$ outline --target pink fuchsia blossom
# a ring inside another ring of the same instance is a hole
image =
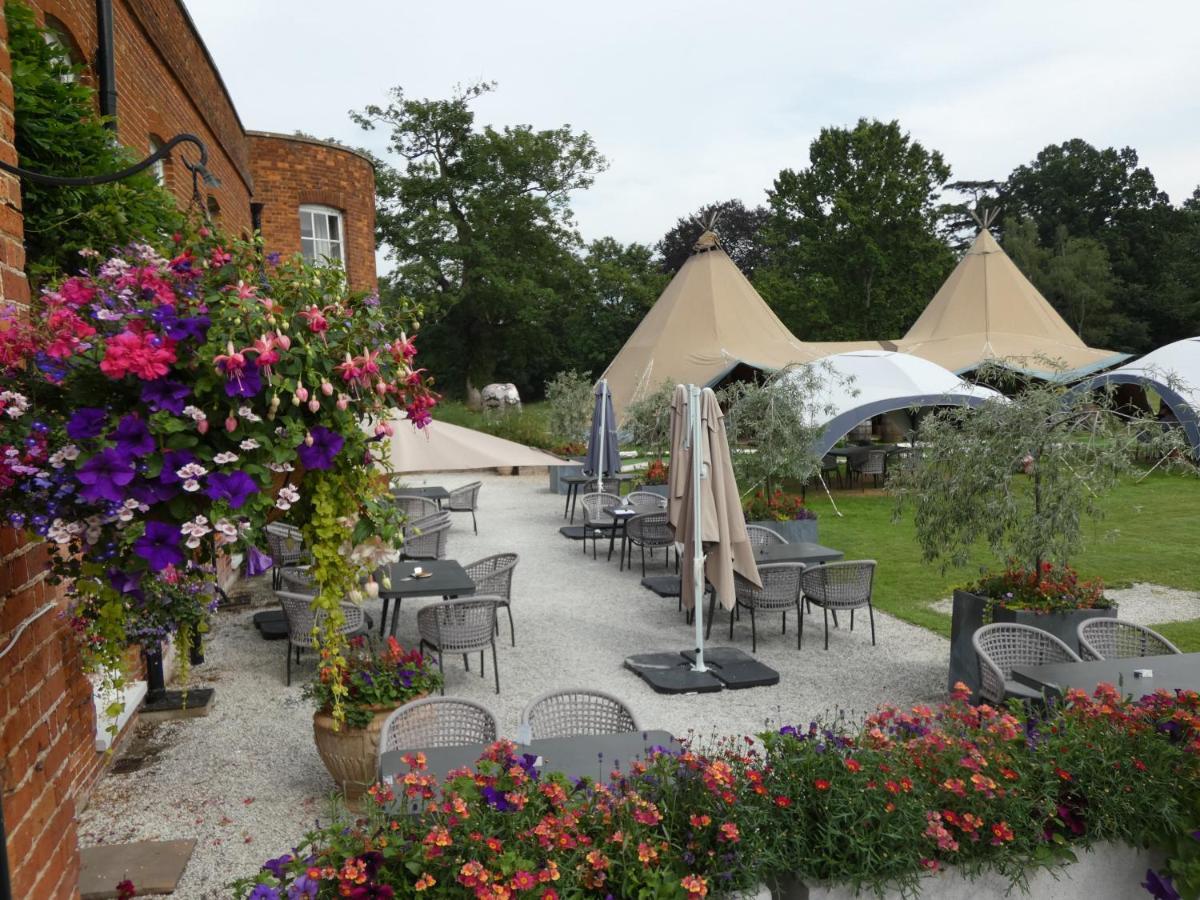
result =
[[[76,314],[71,308],[59,307],[51,312],[46,321],[51,336],[45,347],[46,354],[52,358],[61,359],[71,356],[80,349],[87,349],[88,345],[84,344],[84,340],[96,334],[96,330]]]
[[[314,304],[308,308],[299,312],[299,315],[307,322],[310,332],[323,335],[328,329],[328,322],[323,311]]]

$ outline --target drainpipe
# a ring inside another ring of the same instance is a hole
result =
[[[96,59],[96,70],[98,77],[98,95],[101,115],[106,117],[109,128],[116,129],[117,102],[114,43],[114,21],[112,0],[96,0],[96,13],[98,40]]]
[[[252,231],[257,232],[261,232],[262,228],[262,215],[264,204],[260,202],[253,202],[250,204]]]

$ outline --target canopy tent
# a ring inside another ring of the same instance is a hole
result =
[[[1128,354],[1088,347],[1028,280],[984,227],[966,254],[904,337],[893,343],[896,349],[934,362],[957,374],[968,373],[988,361],[1044,379],[1070,381],[1128,359]]]
[[[1081,389],[1096,389],[1108,384],[1126,384],[1137,385],[1156,393],[1181,425],[1196,457],[1200,460],[1200,337],[1192,337],[1174,342],[1158,349],[1130,363],[1096,376],[1081,384]]]
[[[443,421],[436,421],[422,430],[414,429],[408,421],[401,417],[391,422],[395,434],[390,438],[390,456],[385,462],[391,472],[399,474],[409,473],[487,469],[498,467],[538,467],[572,465],[578,464],[521,444]]]
[[[977,406],[991,399],[1005,399],[997,391],[967,382],[939,365],[917,357],[890,351],[866,350],[838,354],[824,358],[815,364],[815,370],[820,377],[821,388],[811,405],[824,429],[814,451],[822,455],[860,422],[884,413],[912,408],[940,406]]]
[[[713,386],[739,366],[762,370],[779,370],[790,364],[812,361],[823,354],[793,336],[727,255],[709,230],[698,239],[693,256],[689,257],[602,375],[608,381],[618,417],[630,402],[644,392],[652,391],[665,381]]]

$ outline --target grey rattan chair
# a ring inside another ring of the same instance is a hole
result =
[[[870,450],[859,456],[850,457],[850,463],[853,473],[860,479],[860,484],[865,492],[865,476],[871,475],[875,486],[879,485],[880,477],[886,475],[887,452],[882,450]]]
[[[291,566],[281,568],[279,576],[280,588],[285,591],[298,594],[314,594],[314,580],[308,567]]]
[[[484,678],[484,651],[490,649],[493,657],[493,666],[497,694],[500,689],[495,641],[497,597],[475,596],[467,599],[451,600],[426,606],[418,611],[417,621],[421,649],[430,648],[438,652],[439,671],[444,674],[444,657],[447,653],[462,654],[465,668],[469,671],[469,654],[478,651],[480,655],[480,676]],[[444,683],[440,692],[445,693]]]
[[[481,480],[456,488],[450,492],[446,507],[450,512],[469,512],[472,517],[474,534],[478,534],[476,515],[479,493],[482,486]]]
[[[266,525],[264,532],[269,552],[272,558],[272,588],[277,590],[280,586],[280,571],[283,567],[298,565],[308,560],[308,554],[304,546],[300,528],[283,523],[277,522]]]
[[[774,530],[768,527],[753,525],[747,525],[746,529],[749,541],[752,547],[756,549],[776,544],[784,544],[789,542],[784,537]]]
[[[761,589],[735,572],[735,606],[749,610],[752,632],[752,652],[756,652],[757,641],[756,624],[756,613],[778,612],[782,614],[782,633],[786,635],[786,617],[788,612],[794,609],[797,613],[797,625],[802,614],[801,603],[801,578],[806,566],[802,563],[776,563],[757,566],[762,585]],[[730,609],[729,638],[733,639],[734,615],[735,609]],[[713,615],[710,609],[708,628],[711,632]],[[797,648],[800,649],[800,630],[797,626]]]
[[[605,692],[584,688],[572,688],[545,693],[534,699],[525,707],[521,715],[521,723],[528,723],[532,739],[625,733],[639,731],[639,726],[633,713],[622,700]]]
[[[825,631],[825,649],[828,650],[829,622],[829,612],[834,612],[836,625],[836,613],[840,610],[850,610],[850,627],[853,631],[854,610],[865,606],[869,611],[872,645],[875,645],[875,627],[873,617],[872,595],[873,577],[876,563],[873,559],[829,563],[807,567],[801,577],[804,599],[811,605],[823,608]],[[799,641],[802,642],[803,622],[801,617]]]
[[[628,542],[630,566],[632,570],[632,556],[634,547],[639,547],[641,552],[642,576],[646,577],[646,551],[649,547],[652,558],[655,549],[664,548],[664,562],[666,567],[670,567],[670,551],[676,545],[674,530],[669,523],[668,516],[666,511],[660,512],[638,514],[629,518],[625,525],[625,538]],[[624,546],[621,552],[624,556]]]
[[[1082,660],[1099,660],[1177,654],[1182,652],[1166,638],[1151,629],[1135,623],[1114,618],[1099,617],[1086,620],[1076,627]]]
[[[400,511],[406,516],[409,521],[413,521],[439,513],[440,508],[435,500],[421,496],[406,495],[402,494],[393,494],[393,502]]]
[[[498,597],[497,607],[503,607],[507,613],[510,623],[510,635],[511,643],[515,648],[515,629],[511,607],[511,585],[515,567],[520,560],[517,553],[503,553],[487,557],[465,565],[464,569],[475,585],[477,594]]]
[[[1011,679],[1013,667],[1019,666],[1081,661],[1079,656],[1054,635],[1034,627],[1013,623],[995,623],[978,629],[971,638],[979,661],[980,679],[979,694],[993,704],[1003,703],[1007,695],[1027,699],[1041,699],[1040,693]]]
[[[840,461],[838,457],[830,454],[825,454],[822,458],[820,464],[820,473],[823,477],[828,474],[835,476],[837,479],[839,487],[842,485],[842,471]]]
[[[377,773],[381,774],[383,753],[394,751],[459,746],[480,743],[490,743],[496,740],[498,732],[495,717],[487,708],[473,701],[457,698],[436,697],[416,700],[394,710],[385,720],[380,733]]]
[[[603,510],[607,507],[622,506],[622,499],[616,492],[592,492],[584,495],[580,501],[583,508],[584,524],[583,552],[586,553],[587,537],[591,537],[593,544],[593,559],[597,558],[596,541],[601,537],[608,537],[616,526],[615,518]]]
[[[663,511],[667,509],[667,497],[648,491],[633,491],[625,496],[625,506],[634,509],[639,513],[650,513]]]
[[[402,556],[407,559],[445,559],[448,536],[451,525],[448,512],[427,516],[412,523],[404,529],[404,542],[401,548]]]
[[[286,658],[286,683],[290,686],[293,649],[298,664],[302,650],[315,649],[314,630],[320,627],[325,617],[325,611],[312,609],[313,595],[286,591],[275,591],[276,596],[282,607],[288,625],[288,638]],[[349,636],[365,633],[367,629],[364,611],[356,604],[345,602],[341,605],[346,622],[338,629],[341,634]]]

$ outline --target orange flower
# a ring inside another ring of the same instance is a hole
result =
[[[692,814],[688,820],[693,828],[698,828],[707,827],[711,822],[711,818],[707,815],[702,815]]]
[[[860,762],[853,758],[847,758],[844,762],[846,768],[851,772],[856,773],[860,771],[862,767]]]
[[[1014,833],[1006,822],[1002,821],[992,825],[993,840],[990,842],[994,845],[998,845],[1014,840]]]
[[[740,835],[738,827],[735,823],[722,823],[719,827],[720,833],[719,840],[735,843],[740,840]]]
[[[658,852],[651,846],[643,841],[638,844],[638,860],[644,864],[652,863],[658,858]]]
[[[681,879],[680,885],[687,893],[688,900],[693,900],[696,898],[705,897],[708,893],[707,883],[705,878],[697,875],[688,875]]]
[[[830,787],[830,782],[825,779],[817,778],[813,783],[817,791],[827,791]]]
[[[436,885],[437,883],[436,879],[431,875],[427,873],[423,873],[414,886],[417,892],[424,891]]]

